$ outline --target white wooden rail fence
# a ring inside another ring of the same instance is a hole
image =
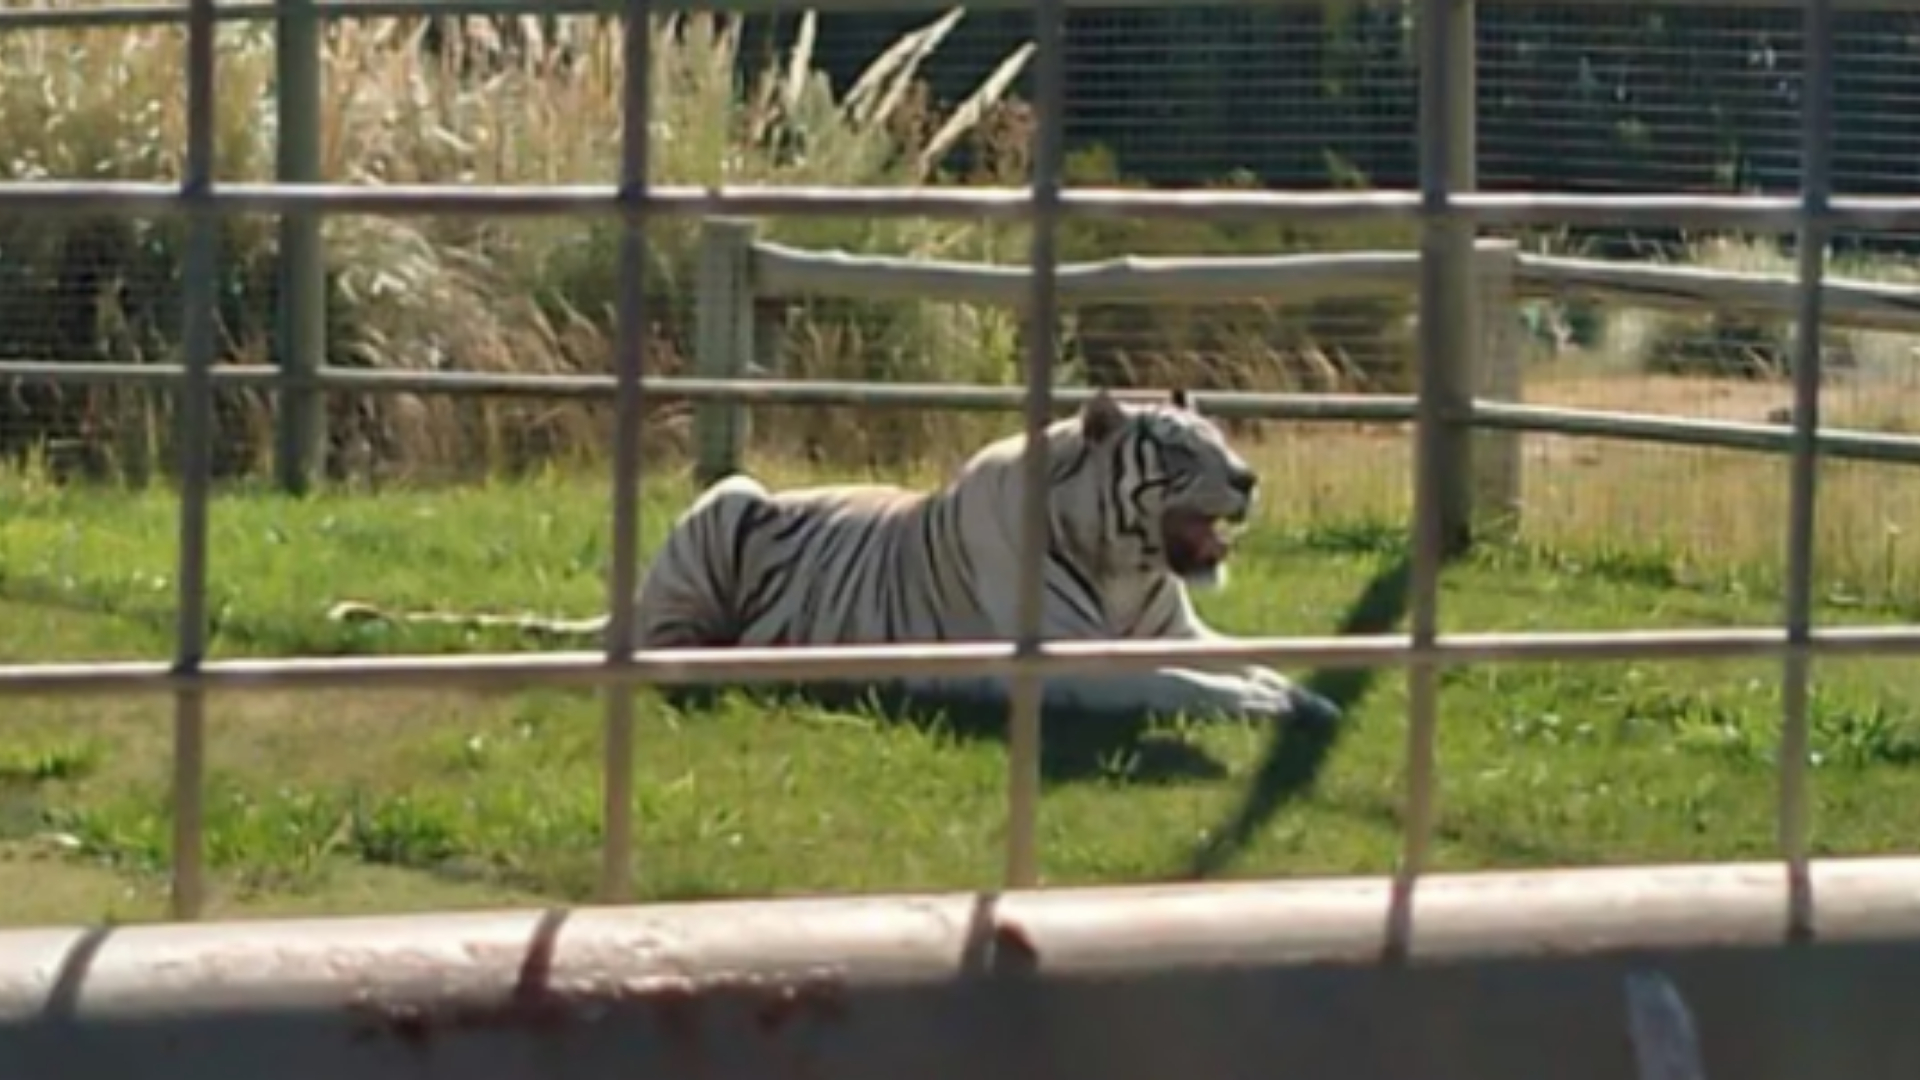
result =
[[[1448,490],[1458,503],[1444,510],[1450,521],[1471,522],[1474,534],[1511,527],[1523,512],[1521,432],[1619,438],[1754,450],[1784,450],[1791,426],[1772,422],[1700,421],[1666,416],[1524,406],[1524,351],[1514,321],[1522,299],[1581,296],[1611,304],[1685,312],[1742,311],[1792,321],[1799,289],[1791,276],[1529,254],[1510,241],[1481,239],[1474,252],[1477,348],[1441,358],[1449,382],[1465,389],[1472,406],[1454,422],[1486,430],[1450,445],[1456,456],[1445,469],[1472,482]],[[756,239],[752,221],[708,219],[701,237],[696,343],[697,374],[702,381],[750,379],[769,353],[758,300],[830,298],[871,301],[965,303],[1020,308],[1028,299],[1030,271],[1024,267],[805,250]],[[1362,251],[1270,256],[1121,257],[1058,267],[1061,305],[1261,302],[1299,305],[1333,298],[1408,297],[1417,290],[1421,260],[1417,251]],[[1304,421],[1406,422],[1414,418],[1411,395],[1198,394],[1203,406],[1223,414]],[[1920,335],[1920,286],[1828,278],[1825,282],[1826,325]],[[703,402],[696,411],[697,471],[706,478],[724,475],[742,464],[750,399]],[[920,392],[941,393],[943,408],[1019,410],[1023,398],[1016,387],[968,386],[965,397],[944,397],[963,388],[944,385],[937,389],[904,386],[837,398],[846,403],[912,405]],[[1822,449],[1837,458],[1920,463],[1920,438],[1827,430]],[[1062,408],[1079,401],[1077,394],[1058,393]]]

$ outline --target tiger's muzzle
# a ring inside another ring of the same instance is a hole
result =
[[[1169,570],[1183,578],[1202,579],[1214,577],[1227,560],[1250,515],[1254,483],[1250,472],[1236,475],[1230,483],[1232,494],[1200,503],[1176,505],[1167,508],[1161,519],[1162,544]]]

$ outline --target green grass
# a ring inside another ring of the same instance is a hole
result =
[[[485,696],[445,692],[229,696],[212,701],[208,839],[217,914],[421,909],[588,897],[599,835],[598,700],[553,690]],[[1778,695],[1775,665],[1647,662],[1468,667],[1445,676],[1441,864],[1453,868],[1761,856],[1771,848]],[[678,714],[643,696],[637,770],[638,878],[649,897],[963,887],[990,884],[999,873],[1005,756],[999,739],[736,697],[710,712]],[[510,638],[344,628],[321,618],[334,599],[584,613],[600,605],[606,537],[603,481],[555,477],[466,489],[289,499],[245,492],[222,497],[212,513],[212,653],[223,657],[524,648]],[[0,922],[156,917],[164,903],[169,704],[165,699],[10,700],[0,750]],[[0,485],[0,662],[166,657],[170,646],[175,517],[169,496],[54,487],[18,475]],[[1133,742],[1086,731],[1054,731],[1042,816],[1044,872],[1049,883],[1134,881],[1176,875],[1233,816],[1274,740],[1270,732],[1230,725],[1170,727]],[[1740,568],[1632,550],[1490,547],[1447,573],[1443,602],[1448,629],[1515,630],[1752,624],[1777,618],[1778,595]],[[1821,664],[1814,707],[1818,850],[1848,853],[1893,851],[1920,825],[1920,675],[1896,663]],[[1371,683],[1311,787],[1261,825],[1223,871],[1234,876],[1382,872],[1395,858],[1405,701],[1402,677],[1389,670]],[[1316,520],[1272,505],[1237,566],[1233,591],[1201,599],[1207,615],[1232,632],[1325,633],[1341,626],[1358,597],[1402,557],[1400,523]],[[688,493],[682,481],[664,479],[646,492],[644,534],[650,549]],[[1822,617],[1859,621],[1909,617],[1899,600],[1823,608]]]

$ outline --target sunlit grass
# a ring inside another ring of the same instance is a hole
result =
[[[451,687],[443,692],[220,696],[212,707],[207,833],[217,912],[410,909],[588,897],[599,843],[599,703],[592,695],[546,691],[476,697]],[[1774,665],[1649,661],[1486,667],[1450,671],[1444,684],[1442,863],[1454,867],[1758,856],[1771,845],[1778,674]],[[733,696],[711,711],[677,712],[642,694],[636,784],[637,878],[650,898],[990,885],[999,871],[1005,758],[998,738],[891,724],[871,716]],[[330,601],[347,596],[414,605],[587,613],[602,603],[606,499],[600,478],[559,476],[466,489],[289,499],[236,493],[218,501],[212,521],[214,654],[227,656],[530,648],[513,638],[343,628],[322,618]],[[24,885],[0,913],[13,921],[159,914],[168,857],[166,701],[117,699],[10,703],[0,781],[0,878]],[[57,487],[15,476],[0,490],[0,662],[166,656],[170,645],[175,506],[167,496]],[[1055,730],[1042,820],[1045,874],[1051,882],[1135,881],[1172,874],[1232,810],[1271,734],[1227,725],[1169,727],[1140,739]],[[1761,624],[1778,618],[1778,595],[1765,568],[1594,538],[1585,543],[1489,545],[1447,574],[1442,604],[1448,628],[1513,630]],[[1897,851],[1914,829],[1920,679],[1900,664],[1822,664],[1813,709],[1820,850]],[[1403,551],[1389,473],[1369,513],[1271,498],[1226,594],[1202,597],[1205,613],[1235,633],[1327,633]],[[1312,792],[1259,832],[1231,872],[1280,875],[1383,871],[1397,850],[1404,691],[1390,671],[1355,706],[1350,731]],[[645,494],[645,546],[650,550],[689,490],[665,476]],[[1901,618],[1912,596],[1823,603],[1822,618]],[[1253,449],[1268,473],[1300,483],[1303,447],[1276,441]]]

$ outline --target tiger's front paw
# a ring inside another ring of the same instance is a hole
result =
[[[1290,692],[1294,686],[1293,682],[1273,669],[1256,665],[1245,668],[1244,677],[1256,685],[1266,689],[1278,692]]]
[[[1235,700],[1227,711],[1241,718],[1267,722],[1285,721],[1292,708],[1292,697],[1288,687],[1250,678],[1237,680]]]
[[[1340,721],[1344,713],[1339,705],[1321,695],[1301,686],[1272,669],[1256,666],[1248,669],[1247,680],[1262,701],[1260,714],[1279,721],[1330,724]]]

